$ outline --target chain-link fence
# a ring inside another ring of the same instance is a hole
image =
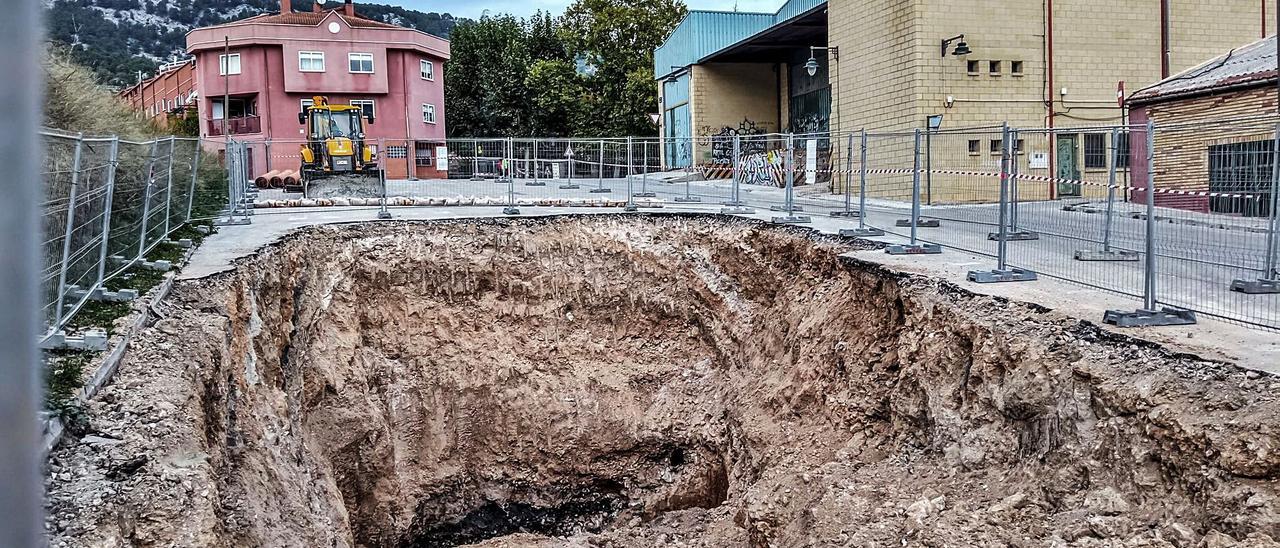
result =
[[[86,303],[109,296],[105,284],[137,264],[146,262],[148,255],[176,231],[199,215],[215,216],[236,210],[235,201],[243,214],[248,197],[227,183],[225,172],[202,155],[202,144],[196,139],[169,137],[143,142],[128,141],[117,137],[92,137],[47,130],[41,132],[44,153],[41,177],[44,194],[42,217],[41,314],[44,330],[42,344],[51,344]],[[225,160],[231,168],[244,154],[233,147]]]

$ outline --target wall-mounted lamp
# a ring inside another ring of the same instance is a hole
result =
[[[948,109],[952,108],[955,103],[955,97],[952,95],[946,95],[944,102],[944,107]]]
[[[807,73],[810,77],[815,77],[820,66],[816,58],[816,51],[825,51],[830,52],[832,59],[838,62],[839,51],[837,47],[817,47],[811,46],[810,49],[811,55],[809,59],[804,65]]]
[[[964,56],[973,53],[965,40],[965,34],[960,35],[947,39],[942,40],[941,45],[941,55],[945,58],[948,54],[949,47],[953,43],[957,44],[951,54],[957,56]]]
[[[683,74],[687,67],[683,66],[669,66],[672,71],[664,80],[665,83],[676,83]]]

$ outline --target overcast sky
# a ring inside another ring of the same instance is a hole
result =
[[[489,10],[490,14],[507,13],[519,16],[527,16],[539,10],[560,14],[572,0],[392,0],[386,2],[425,12],[450,13],[457,17],[479,18],[485,10]],[[774,12],[781,6],[785,0],[685,0],[690,9],[731,11],[736,7],[740,11]]]

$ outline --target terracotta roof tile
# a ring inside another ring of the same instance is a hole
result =
[[[276,14],[264,14],[228,23],[224,26],[232,26],[248,24],[275,24],[309,26],[317,26],[329,15],[329,11],[323,12],[299,12]],[[399,29],[403,27],[364,18],[359,16],[349,17],[338,13],[352,28],[376,28]]]

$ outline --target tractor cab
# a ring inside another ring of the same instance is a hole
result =
[[[366,141],[365,124],[373,124],[374,120],[372,113],[367,114],[360,106],[340,105],[331,105],[326,97],[315,96],[312,104],[299,113],[299,120],[307,137],[307,142],[301,146],[302,180],[304,187],[311,181],[342,174],[374,176],[379,174],[374,147]]]

